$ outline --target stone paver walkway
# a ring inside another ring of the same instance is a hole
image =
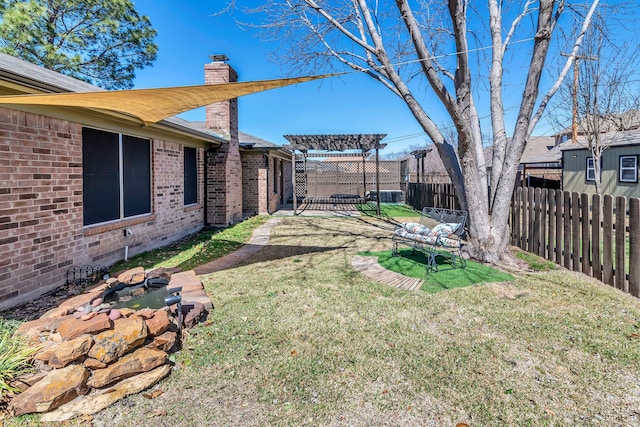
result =
[[[387,285],[402,289],[416,290],[420,288],[424,282],[424,280],[406,276],[386,269],[379,264],[376,257],[368,256],[361,256],[357,255],[352,258],[351,265],[358,271],[371,279]]]
[[[228,269],[238,264],[242,261],[261,250],[268,242],[270,238],[271,228],[280,223],[283,218],[271,218],[264,224],[255,229],[249,241],[241,248],[225,256],[195,268],[194,271],[199,275],[209,274],[214,272]]]
[[[195,273],[199,275],[209,274],[215,272],[231,268],[261,250],[269,241],[272,228],[280,223],[282,218],[273,217],[256,229],[248,243],[238,250],[223,257],[198,267],[194,269]],[[352,259],[351,263],[354,269],[374,280],[387,285],[403,289],[419,289],[425,280],[408,277],[391,271],[386,269],[379,264],[376,257],[368,257],[355,255]]]

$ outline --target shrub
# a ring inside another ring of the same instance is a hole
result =
[[[30,362],[39,349],[38,347],[30,345],[22,338],[12,335],[11,328],[7,328],[4,324],[0,326],[0,400],[4,400],[8,392],[15,392],[20,391],[11,385],[11,381],[21,374],[29,372],[33,369]]]

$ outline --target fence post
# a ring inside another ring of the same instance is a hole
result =
[[[628,293],[628,283],[626,280],[626,267],[625,263],[626,251],[626,241],[625,237],[626,231],[626,197],[616,197],[615,234],[615,265],[614,270],[616,287]]]
[[[602,270],[600,253],[601,249],[601,233],[602,227],[600,215],[601,209],[601,199],[599,194],[594,194],[592,200],[592,221],[591,225],[592,229],[592,251],[591,251],[593,275],[595,279],[602,281]]]
[[[629,203],[629,279],[629,292],[636,297],[640,296],[640,199],[636,198],[630,198]]]
[[[613,276],[613,268],[612,251],[613,247],[612,243],[613,233],[613,199],[611,195],[604,195],[603,220],[603,282],[612,286],[614,285]]]

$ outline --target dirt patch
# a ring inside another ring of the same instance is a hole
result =
[[[49,292],[34,300],[26,303],[0,312],[0,318],[11,320],[28,321],[38,319],[46,312],[60,305],[64,301],[85,292],[87,288],[82,284],[66,284],[50,292]]]

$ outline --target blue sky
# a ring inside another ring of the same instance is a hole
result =
[[[360,72],[246,96],[239,99],[239,122],[240,130],[279,144],[286,144],[283,134],[343,133],[383,133],[388,135],[385,141],[388,145],[383,154],[401,151],[411,146],[423,146],[428,143],[428,139],[403,102],[381,85]],[[139,13],[149,16],[153,27],[159,32],[155,42],[159,45],[158,57],[153,66],[136,72],[135,88],[143,88],[203,84],[203,68],[211,54],[226,54],[230,59],[229,63],[238,71],[240,81],[262,80],[288,76],[287,72],[267,59],[277,44],[261,41],[255,32],[241,29],[230,14],[216,14],[228,0],[198,0],[183,2],[163,0],[133,0]],[[506,64],[504,93],[508,127],[517,111],[521,95],[522,76],[520,72],[528,66],[527,59],[521,57],[514,63]],[[445,115],[437,101],[427,102],[422,102],[436,124],[446,124]],[[200,109],[180,115],[187,120],[204,120],[204,110]],[[489,129],[487,121],[489,107],[478,104],[485,131]],[[534,134],[552,134],[552,129],[542,121]],[[551,83],[543,80],[540,91],[545,92]],[[510,71],[517,80],[510,82]],[[519,44],[511,49],[521,49]],[[426,93],[423,86],[420,93]]]
[[[385,152],[399,151],[409,145],[424,145],[427,139],[403,102],[380,85],[364,75],[356,73],[317,82],[311,82],[239,98],[239,128],[243,131],[278,144],[288,143],[282,135],[289,134],[342,133],[384,133],[388,135],[384,142],[389,144]],[[215,15],[217,1],[210,0],[179,2],[160,0],[135,0],[135,6],[139,13],[149,16],[153,27],[159,32],[155,42],[160,46],[155,64],[136,73],[135,88],[142,88],[202,84],[204,77],[203,66],[210,61],[209,54],[224,53],[230,58],[229,64],[237,70],[240,81],[260,80],[284,77],[286,73],[276,64],[269,62],[268,55],[275,47],[259,40],[255,34],[241,29],[229,15]],[[204,120],[204,112],[201,108],[180,116],[188,120]]]

